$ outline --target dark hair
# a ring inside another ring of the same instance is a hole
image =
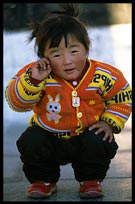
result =
[[[44,20],[40,23],[39,23],[35,21],[31,21],[29,25],[32,30],[32,31],[29,37],[29,42],[33,40],[35,37],[35,49],[37,46],[37,54],[40,58],[44,57],[45,47],[46,43],[50,40],[50,48],[59,46],[61,40],[63,36],[65,40],[65,44],[67,47],[67,35],[69,34],[75,37],[76,37],[77,40],[83,44],[85,48],[87,53],[89,52],[90,40],[86,29],[84,25],[79,19],[79,14],[80,10],[79,8],[79,4],[75,3],[61,3],[60,6],[61,6],[63,10],[57,11],[49,11],[46,15]]]

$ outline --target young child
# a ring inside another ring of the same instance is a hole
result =
[[[128,82],[124,77],[120,70],[108,64],[89,59],[88,56],[90,44],[90,40],[86,29],[82,22],[78,19],[79,9],[73,4],[62,4],[63,10],[59,11],[52,11],[47,13],[44,21],[40,23],[33,23],[32,31],[29,40],[35,39],[35,43],[39,60],[31,63],[23,67],[10,81],[6,90],[6,97],[10,106],[14,111],[23,112],[33,110],[34,113],[30,119],[28,127],[17,141],[17,146],[21,155],[20,157],[23,163],[23,170],[27,179],[32,184],[27,190],[27,196],[34,198],[45,198],[51,196],[56,190],[56,185],[60,176],[60,166],[71,162],[74,172],[75,178],[80,184],[80,197],[96,198],[103,196],[101,183],[105,177],[110,164],[111,160],[115,156],[118,146],[114,138],[114,134],[120,133],[129,117],[131,112],[131,89]]]

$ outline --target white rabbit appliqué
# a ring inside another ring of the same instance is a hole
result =
[[[47,117],[49,121],[54,120],[55,123],[59,123],[59,119],[62,117],[58,114],[60,112],[61,108],[60,104],[57,102],[60,100],[60,96],[61,95],[57,94],[54,102],[52,96],[48,95],[49,102],[48,102],[46,106],[47,110],[49,113],[46,113]]]

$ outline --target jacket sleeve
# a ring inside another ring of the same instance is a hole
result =
[[[41,81],[38,85],[32,84],[30,80],[30,75],[31,71],[32,63],[31,63],[22,68],[9,82],[7,87],[6,88],[6,99],[11,109],[18,112],[24,112],[32,110],[34,108],[35,104],[37,104],[40,99],[41,94],[44,89],[45,81]]]
[[[103,121],[107,122],[108,124],[112,126],[113,130],[114,133],[116,134],[120,133],[129,117],[131,112],[132,94],[131,88],[129,84],[125,78],[120,70],[115,69],[116,74],[114,78],[114,76],[111,78],[115,79],[115,83],[112,86],[111,90],[108,92],[106,92],[106,94],[104,97],[106,109],[104,113],[102,115],[100,119]]]

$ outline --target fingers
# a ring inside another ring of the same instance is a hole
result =
[[[104,128],[100,127],[95,133],[96,135],[104,131]]]
[[[48,59],[47,58],[43,58],[34,63],[33,67],[36,68],[42,68],[42,70],[46,70],[49,65],[50,67],[50,63]]]
[[[50,65],[49,60],[45,59],[47,58],[43,58],[38,61],[37,62],[38,68],[42,68],[42,70],[46,70],[48,65]]]
[[[105,128],[100,124],[98,123],[95,124],[89,127],[89,130],[92,130],[96,128],[100,128],[95,132],[96,135],[102,132],[102,130],[103,132]]]
[[[47,58],[43,58],[42,61],[43,65],[43,69],[46,70],[48,68],[50,68],[50,62]]]
[[[41,72],[46,71],[47,71],[47,73],[48,75],[51,71],[52,70],[50,64],[49,60],[47,58],[44,58],[40,59],[38,62],[37,60],[38,66],[38,67],[40,74],[44,74]]]
[[[103,141],[106,141],[109,136],[109,143],[111,143],[113,139],[113,137],[112,133],[106,132],[104,138],[103,136]]]
[[[104,131],[105,133],[104,138],[103,136],[103,141],[105,141],[109,136],[109,143],[111,143],[113,139],[113,136],[111,128],[106,124],[100,122],[96,122],[98,123],[92,125],[92,126],[89,127],[89,130],[94,130],[92,129],[98,128],[98,130],[96,130],[95,134],[97,135]]]
[[[40,80],[44,80],[50,73],[52,70],[50,63],[50,62],[47,58],[43,58],[39,60],[34,63],[32,67],[32,75],[31,73],[32,78]]]
[[[97,123],[89,127],[89,130],[92,130],[99,127],[99,125]]]
[[[113,138],[112,134],[109,130],[105,130],[105,129],[101,127],[94,133],[97,135],[104,131],[105,133],[105,137],[104,135],[103,141],[105,141],[109,136],[109,139],[110,137],[109,142],[111,142]]]

